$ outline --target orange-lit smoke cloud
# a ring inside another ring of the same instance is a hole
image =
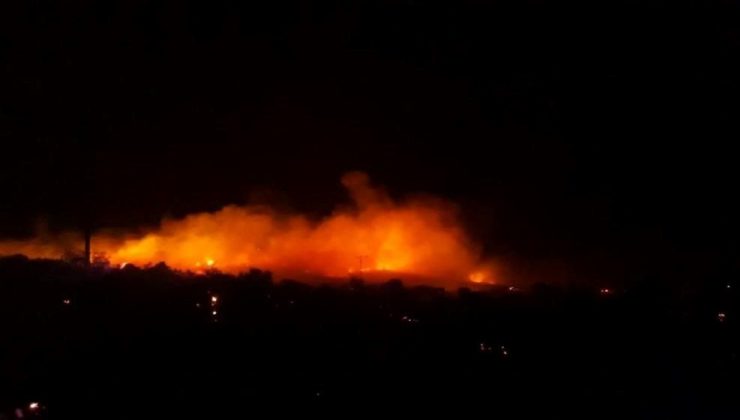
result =
[[[157,229],[137,238],[123,239],[118,235],[96,234],[92,246],[95,253],[104,253],[113,265],[131,264],[146,265],[162,261],[174,269],[194,271],[213,269],[231,273],[257,268],[273,271],[276,275],[307,279],[323,277],[346,278],[353,275],[376,277],[407,276],[425,280],[430,283],[452,286],[466,281],[492,282],[491,273],[481,261],[477,247],[472,243],[459,223],[454,205],[435,199],[416,199],[394,202],[380,189],[372,187],[366,174],[355,172],[344,175],[341,182],[349,190],[353,205],[337,211],[322,220],[313,221],[299,214],[283,214],[262,206],[227,206],[217,212],[192,214],[181,219],[165,219]],[[31,241],[0,244],[0,253],[23,253],[33,257],[51,257],[60,245],[43,243],[44,237]]]

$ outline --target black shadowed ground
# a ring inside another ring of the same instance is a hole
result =
[[[342,413],[432,411],[445,407],[468,413],[562,416],[577,414],[630,416],[637,418],[728,418],[738,414],[738,351],[737,294],[733,284],[686,283],[662,287],[659,281],[614,289],[561,288],[541,285],[525,290],[493,287],[489,290],[448,292],[426,287],[406,288],[399,280],[372,285],[356,279],[341,285],[317,287],[289,281],[273,282],[269,273],[255,271],[236,277],[213,273],[197,276],[173,272],[165,267],[85,270],[66,263],[13,257],[0,260],[0,315],[2,335],[0,358],[0,413],[12,419],[16,407],[41,418],[239,418],[266,410],[272,412],[332,410]]]

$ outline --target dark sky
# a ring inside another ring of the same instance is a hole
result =
[[[396,196],[424,190],[460,202],[472,231],[489,253],[533,260],[562,260],[596,272],[610,266],[636,276],[693,261],[720,267],[734,266],[738,250],[737,157],[731,145],[738,140],[740,53],[739,7],[735,1],[546,2],[542,1],[376,1],[321,2],[173,1],[4,1],[0,11],[0,137],[0,178],[4,190],[0,204],[0,237],[27,235],[42,218],[55,230],[79,226],[88,202],[96,225],[125,227],[154,224],[164,215],[176,216],[257,198],[316,215],[324,214],[345,197],[338,180],[344,170],[364,170]]]

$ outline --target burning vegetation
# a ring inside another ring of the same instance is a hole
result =
[[[454,205],[438,199],[411,199],[395,202],[383,190],[372,185],[365,173],[351,172],[342,177],[342,183],[347,189],[352,200],[351,205],[337,210],[322,220],[315,221],[299,214],[284,214],[264,206],[227,206],[215,212],[191,214],[181,219],[165,219],[157,229],[136,237],[101,233],[96,234],[93,243],[94,254],[102,256],[114,266],[121,267],[131,264],[144,266],[163,262],[178,270],[198,272],[216,269],[228,273],[238,273],[253,267],[268,270],[280,275],[309,280],[319,278],[344,278],[356,276],[386,280],[393,275],[429,283],[456,286],[463,282],[494,283],[490,266],[482,262],[478,248],[471,240],[459,222]],[[40,236],[32,240],[0,243],[0,254],[22,253],[30,257],[59,257],[71,248],[68,234],[61,237]]]

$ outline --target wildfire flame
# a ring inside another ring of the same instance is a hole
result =
[[[440,280],[446,279],[457,284],[463,281],[488,284],[494,280],[489,267],[481,262],[478,248],[470,240],[456,217],[455,206],[437,199],[416,199],[394,202],[380,189],[372,186],[364,173],[352,172],[342,177],[342,182],[349,192],[354,205],[337,211],[322,220],[313,221],[300,214],[283,214],[261,206],[227,206],[216,212],[192,214],[181,219],[164,219],[158,229],[135,238],[122,239],[115,235],[99,233],[94,238],[95,252],[105,254],[113,266],[123,267],[128,264],[145,265],[163,262],[175,269],[193,271],[216,269],[230,273],[237,273],[253,267],[270,270],[277,274],[299,278],[316,277],[344,278],[355,273],[395,273]],[[60,249],[48,237],[29,241],[0,243],[0,254],[22,253],[32,257],[48,257]]]

